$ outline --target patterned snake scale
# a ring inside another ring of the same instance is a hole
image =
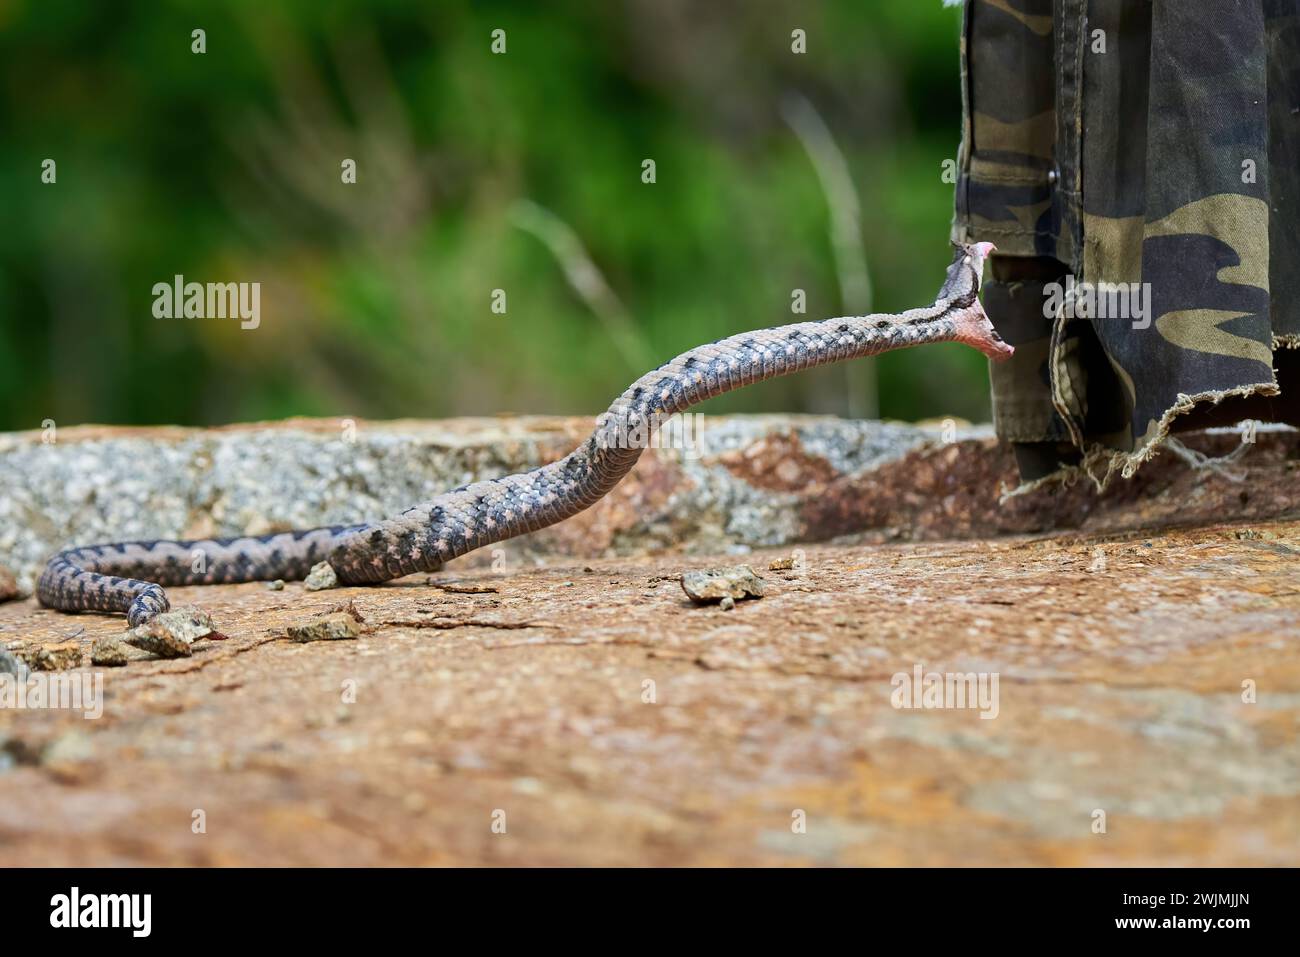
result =
[[[661,421],[702,401],[759,381],[819,366],[931,342],[962,341],[999,360],[1014,351],[995,332],[977,298],[985,259],[993,246],[954,244],[955,254],[939,296],[932,305],[898,314],[807,321],[735,335],[690,350],[640,378],[602,415],[588,440],[562,459],[521,474],[473,483],[412,507],[387,521],[247,537],[92,545],[64,550],[50,560],[37,585],[40,603],[62,611],[126,611],[130,626],[140,625],[171,607],[162,586],[304,579],[316,563],[328,560],[342,585],[372,583],[439,569],[445,562],[486,545],[558,523],[599,501],[630,471]],[[199,572],[191,567],[195,550],[206,558]]]

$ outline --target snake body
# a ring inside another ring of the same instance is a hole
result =
[[[663,420],[702,401],[760,381],[827,364],[931,342],[960,340],[999,360],[1012,354],[986,318],[978,298],[984,260],[993,247],[985,243],[954,246],[956,253],[935,303],[898,314],[807,321],[734,335],[688,351],[638,379],[599,418],[591,437],[564,458],[524,473],[469,484],[412,507],[386,521],[278,533],[256,537],[144,541],[74,547],[55,554],[39,579],[37,593],[42,605],[66,611],[126,612],[130,626],[140,625],[171,607],[162,586],[304,579],[316,563],[329,562],[341,584],[373,583],[440,568],[445,562],[486,545],[555,524],[595,504],[629,472]]]

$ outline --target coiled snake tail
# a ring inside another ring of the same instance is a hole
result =
[[[137,626],[170,607],[162,586],[303,579],[315,563],[328,560],[342,584],[374,583],[440,567],[443,563],[480,547],[558,523],[597,502],[629,472],[663,420],[702,401],[760,381],[818,366],[932,342],[960,341],[1000,360],[1013,352],[991,326],[978,300],[983,264],[993,247],[985,243],[958,246],[936,302],[901,314],[838,318],[798,323],[734,335],[688,351],[636,380],[600,418],[590,438],[562,459],[527,472],[464,486],[412,507],[393,518],[371,524],[329,527],[261,536],[203,540],[134,542],[70,548],[52,558],[39,579],[37,595],[43,605],[61,610],[126,611],[129,624]]]

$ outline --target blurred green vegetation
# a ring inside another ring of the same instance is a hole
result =
[[[931,0],[742,3],[659,0],[482,3],[309,0],[271,4],[0,0],[0,429],[81,422],[210,424],[297,415],[426,416],[512,412],[596,413],[645,368],[694,345],[749,328],[843,314],[826,197],[809,155],[781,113],[792,94],[811,102],[845,157],[861,203],[861,233],[876,311],[896,311],[932,301],[947,262],[953,188],[939,174],[959,144],[958,13]],[[878,360],[881,415],[988,417],[986,363],[975,351],[945,344]],[[236,321],[154,318],[152,286],[180,273],[189,281],[261,282],[261,327],[245,332]],[[572,229],[632,323],[621,347],[616,322],[576,294],[552,250],[518,223],[522,199],[547,209]],[[703,411],[848,411],[853,380],[838,368],[762,384],[711,402]],[[807,315],[790,314],[792,289],[807,290]],[[342,159],[357,160],[357,184],[340,182]],[[57,160],[57,184],[40,183],[43,159]],[[791,53],[791,30],[807,31],[807,54]],[[489,310],[495,288],[508,294],[506,316]],[[507,53],[490,52],[492,30],[506,30]],[[657,183],[641,183],[644,158],[656,160]],[[193,29],[205,29],[207,53],[191,53]]]

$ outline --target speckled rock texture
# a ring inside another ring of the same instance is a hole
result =
[[[557,560],[547,568],[467,572],[364,589],[269,591],[260,585],[175,589],[177,601],[206,607],[227,636],[183,658],[58,674],[103,675],[102,718],[55,710],[0,710],[0,864],[288,865],[489,864],[1293,865],[1300,857],[1300,523],[1271,522],[1132,535],[1024,537],[982,542],[802,547],[798,569],[765,572],[767,596],[726,611],[693,605],[678,586],[680,572],[716,559],[640,558]],[[122,633],[120,619],[39,611],[31,600],[0,605],[0,637],[19,652]],[[921,671],[999,676],[997,710],[895,708],[896,675],[906,678]],[[345,641],[294,642],[289,629],[318,622],[349,598],[367,622],[365,633]],[[759,568],[787,552],[759,551]]]
[[[1171,455],[1163,455],[1128,482],[1116,482],[1100,497],[1087,481],[999,503],[1000,493],[1017,485],[1013,457],[986,429],[939,422],[930,427],[810,416],[731,416],[692,418],[676,446],[648,450],[631,476],[594,508],[558,526],[466,556],[458,567],[528,565],[550,556],[593,557],[657,553],[666,550],[743,554],[749,549],[857,535],[876,540],[927,540],[1073,528],[1104,528],[1282,515],[1300,509],[1300,432],[1261,429],[1248,453],[1232,466],[1245,481],[1210,481]],[[10,595],[29,594],[48,555],[67,545],[142,539],[254,534],[383,518],[466,482],[508,474],[559,458],[588,435],[592,422],[582,418],[521,417],[372,423],[349,420],[303,420],[215,429],[81,427],[0,435],[0,598],[7,569],[17,583]],[[1238,433],[1226,430],[1183,439],[1208,456],[1226,454],[1239,444]]]
[[[671,449],[649,453],[622,490],[575,522],[490,556],[377,587],[309,591],[300,583],[171,589],[174,605],[208,612],[221,637],[195,640],[190,656],[168,660],[131,648],[115,668],[91,666],[92,647],[126,634],[121,617],[52,613],[28,598],[0,604],[0,647],[14,662],[47,662],[24,679],[37,689],[73,679],[102,692],[79,709],[9,705],[14,677],[0,674],[0,865],[643,865],[1293,865],[1300,857],[1300,536],[1294,433],[1265,431],[1229,475],[1166,455],[1099,498],[1086,486],[1036,490],[998,505],[997,485],[1013,481],[1011,457],[977,429],[945,444],[940,431],[809,419],[721,419],[719,447],[693,459]],[[346,458],[332,424],[208,432],[61,430],[54,450],[25,435],[2,440],[5,549],[58,539],[81,520],[142,535],[295,524],[362,517],[405,503],[387,499],[561,454],[577,436],[570,419],[357,426],[371,469]],[[682,573],[737,564],[735,551],[765,579],[763,599],[697,607],[681,590]],[[130,508],[100,494],[109,458],[136,495]],[[1184,439],[1205,454],[1227,454],[1238,437],[1223,432]],[[142,512],[155,494],[170,522]],[[158,475],[153,460],[173,461],[177,475]],[[223,442],[263,450],[244,459]]]

